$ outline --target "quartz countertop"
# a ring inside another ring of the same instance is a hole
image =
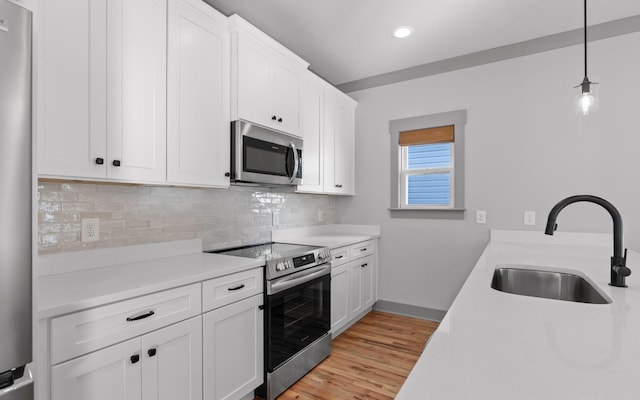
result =
[[[305,245],[325,246],[331,248],[336,248],[353,244],[381,237],[379,226],[371,225],[347,225],[335,224],[301,228],[296,228],[277,231],[272,231],[272,237],[275,242],[293,243]]]
[[[633,272],[627,279],[627,288],[609,287],[612,235],[557,233],[553,236],[546,236],[541,232],[493,231],[491,239],[436,332],[431,337],[423,353],[397,396],[398,400],[431,399],[444,400],[485,399],[489,400],[592,399],[637,400],[640,395],[640,263],[640,253],[629,250],[627,264]],[[588,304],[517,295],[497,291],[490,287],[493,272],[497,264],[521,264],[573,270],[585,275],[612,300],[612,304]]]
[[[148,255],[148,259],[111,265],[81,269],[40,276],[38,280],[38,319],[44,319],[126,299],[244,271],[262,266],[264,262],[259,260],[198,252],[188,254],[168,255],[158,258]],[[99,258],[108,257],[109,250],[105,251],[94,251]],[[72,254],[68,257],[77,257],[91,255],[91,250],[78,255]],[[47,265],[52,264],[51,260],[44,260]],[[111,249],[114,254],[119,250]],[[69,262],[66,258],[63,262]]]

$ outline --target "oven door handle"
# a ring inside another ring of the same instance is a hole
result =
[[[317,278],[331,273],[331,264],[326,264],[312,268],[311,268],[302,272],[293,274],[279,279],[274,282],[270,282],[267,286],[267,294],[272,295],[296,286],[313,280]]]
[[[293,154],[294,162],[294,168],[292,176],[290,178],[290,183],[293,183],[294,179],[296,179],[298,173],[299,165],[298,154],[295,146],[293,142],[290,142],[290,146],[292,150]]]

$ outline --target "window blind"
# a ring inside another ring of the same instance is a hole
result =
[[[447,125],[449,126],[444,126],[400,132],[398,142],[400,146],[408,146],[425,144],[446,143],[454,143],[454,125]]]

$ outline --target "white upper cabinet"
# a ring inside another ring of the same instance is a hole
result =
[[[323,119],[324,132],[324,172],[323,176],[324,186],[324,192],[332,194],[355,195],[355,112],[356,102],[347,95],[333,91],[325,91]]]
[[[230,148],[229,84],[230,80],[229,51],[229,36],[226,18],[221,14],[201,1],[187,0],[170,0],[168,16],[168,45],[167,154],[167,179],[169,183],[180,184],[225,187],[229,185]]]
[[[35,89],[38,162],[39,173],[44,175],[95,178],[106,178],[107,165],[106,122],[106,50],[107,42],[106,19],[107,0],[47,0],[40,3],[39,12],[34,20],[34,28],[36,32],[36,45],[34,58],[37,81]]]
[[[35,26],[37,38],[36,73],[38,77],[36,99],[39,175],[48,176],[150,182],[165,182],[166,172],[166,2],[162,0],[47,0],[41,2],[40,15]]]
[[[275,41],[237,15],[233,15],[229,19],[231,28],[232,52],[231,116],[233,120],[242,119],[298,136],[303,136],[302,119],[302,76],[308,64]]]
[[[323,92],[322,87],[327,84],[307,70],[303,84],[303,114],[304,147],[303,156],[303,185],[297,186],[297,191],[302,192],[323,193],[323,128],[322,124]]]
[[[166,15],[167,9],[166,0],[108,0],[107,5],[107,167],[107,178],[116,180],[162,182],[166,180]]]

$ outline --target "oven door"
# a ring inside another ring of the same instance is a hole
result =
[[[292,185],[302,184],[302,140],[276,131],[271,130],[239,120],[232,123],[232,145],[235,149],[232,153],[232,179],[237,182],[247,182]]]
[[[330,330],[330,304],[331,268],[330,264],[325,264],[274,280],[267,283],[266,320],[266,349],[267,369],[270,373],[280,365]]]

